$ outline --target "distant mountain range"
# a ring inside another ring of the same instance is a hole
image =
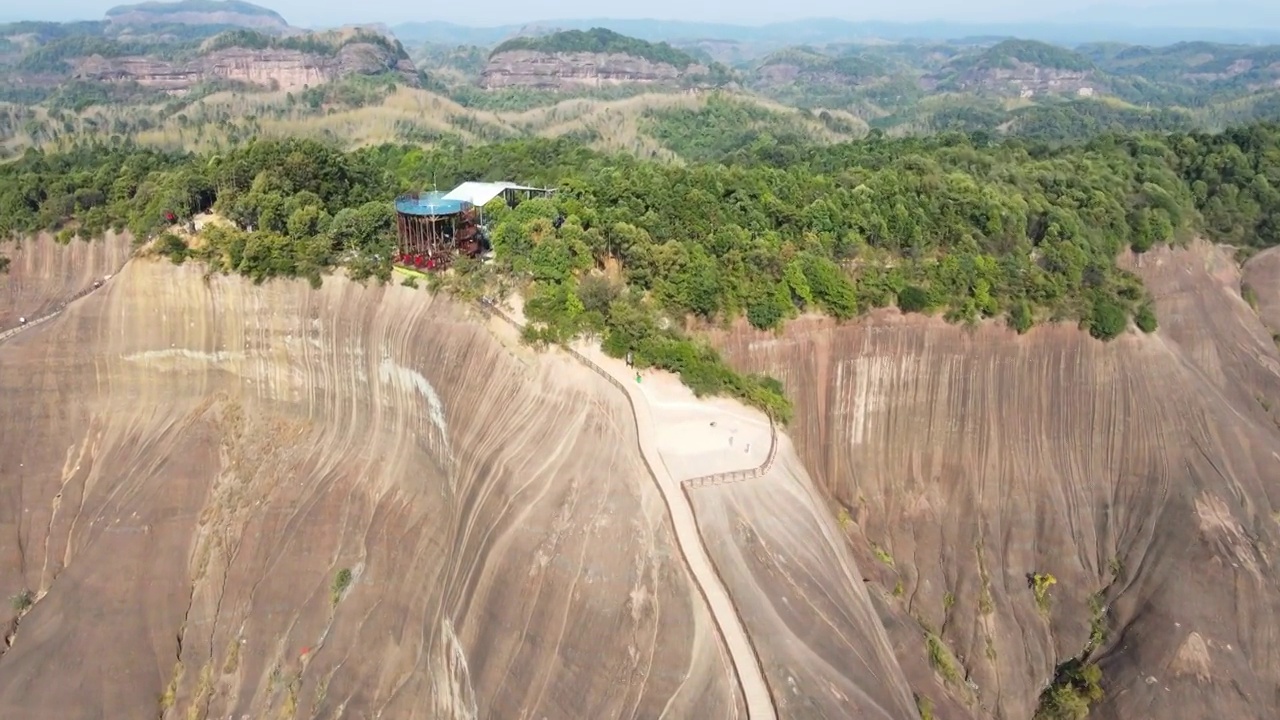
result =
[[[1258,10],[1258,21],[1245,28],[1214,28],[1211,18],[1238,16],[1237,11],[1225,12],[1199,10],[1200,15],[1177,5],[1167,15],[1162,9],[1144,9],[1139,13],[1130,8],[1102,9],[1072,13],[1059,22],[988,23],[852,21],[816,18],[756,26],[663,20],[611,19],[606,18],[553,20],[488,27],[476,27],[436,21],[392,25],[392,31],[404,42],[428,42],[458,45],[494,45],[517,35],[540,34],[557,30],[583,30],[601,26],[643,40],[673,42],[712,39],[746,43],[763,43],[780,45],[819,44],[879,40],[953,40],[974,37],[994,38],[1015,37],[1069,45],[1106,41],[1151,45],[1162,45],[1195,40],[1220,43],[1251,44],[1280,44],[1280,8]],[[1183,23],[1173,25],[1172,21],[1186,18]],[[1192,22],[1203,14],[1208,18]]]
[[[1073,24],[1101,24],[1145,28],[1261,28],[1273,30],[1280,28],[1280,4],[1226,0],[1222,2],[1186,2],[1150,5],[1145,7],[1120,6],[1099,4],[1063,12],[1051,18],[1053,22]]]

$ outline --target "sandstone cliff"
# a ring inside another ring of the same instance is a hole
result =
[[[0,609],[12,647],[0,647],[0,718],[297,717],[475,718],[742,717],[740,697],[708,613],[680,564],[660,497],[640,462],[629,407],[613,387],[559,356],[536,355],[499,339],[467,310],[404,287],[365,287],[330,278],[319,291],[291,281],[257,287],[239,278],[204,277],[201,268],[136,259],[113,281],[48,324],[0,344],[0,535],[0,596],[33,591],[29,610]],[[61,273],[68,293],[119,257],[125,240],[115,240],[86,263],[74,262],[49,242],[23,244],[0,288],[5,308],[28,314],[54,294]]]
[[[535,355],[456,305],[407,288],[277,282],[259,288],[237,278],[204,278],[200,268],[142,260],[46,325],[0,344],[0,534],[0,595],[32,591],[30,608],[7,608],[0,668],[0,717],[193,716],[576,717],[742,717],[742,699],[710,616],[682,565],[662,502],[639,458],[629,406],[611,386],[558,354]],[[1072,327],[1042,327],[1023,337],[991,324],[968,330],[889,310],[847,325],[808,318],[777,337],[740,328],[718,338],[735,363],[779,375],[797,402],[797,418],[766,478],[691,491],[702,537],[754,641],[781,717],[912,718],[910,692],[931,698],[939,718],[1029,718],[1058,664],[1100,639],[1088,660],[1100,663],[1106,695],[1091,717],[1270,718],[1280,713],[1280,589],[1277,585],[1280,351],[1240,294],[1241,273],[1220,249],[1199,245],[1130,260],[1156,295],[1161,329],[1100,344]],[[0,283],[0,329],[79,289],[124,259],[127,237],[93,244],[24,243]],[[677,419],[659,428],[663,463],[692,473],[708,452],[685,436],[709,431],[688,398],[653,407]],[[1280,304],[1280,253],[1267,252],[1246,268],[1262,316],[1273,324]],[[1057,578],[1041,603],[1027,584],[1031,572]]]
[[[173,62],[147,57],[104,58],[97,56],[81,59],[74,69],[73,78],[101,82],[136,82],[144,86],[174,92],[184,91],[201,82],[228,81],[281,90],[294,90],[327,82],[351,75],[372,75],[390,72],[398,73],[404,83],[417,87],[418,73],[410,60],[397,57],[387,49],[371,43],[353,43],[343,46],[333,57],[290,49],[268,49],[228,48],[213,51],[186,62]]]
[[[936,320],[884,311],[858,323],[800,320],[779,337],[740,328],[719,338],[735,365],[780,376],[798,406],[793,432],[799,454],[842,518],[912,688],[937,702],[940,718],[1028,718],[1059,663],[1081,654],[1094,634],[1102,642],[1088,659],[1101,664],[1105,696],[1090,718],[1272,718],[1280,715],[1280,590],[1275,563],[1280,549],[1280,475],[1280,352],[1241,296],[1235,264],[1218,248],[1200,245],[1188,250],[1151,252],[1133,263],[1155,292],[1161,327],[1154,335],[1131,334],[1105,345],[1072,327],[1039,327],[1023,338],[993,324],[968,331]],[[1279,308],[1280,286],[1275,272],[1258,275],[1257,292]],[[1057,580],[1041,603],[1027,584],[1030,573],[1052,574]]]
[[[487,89],[518,87],[540,90],[561,90],[629,84],[664,86],[676,86],[688,79],[705,75],[709,70],[706,66],[694,64],[680,70],[672,64],[656,62],[620,53],[551,53],[523,50],[498,53],[491,57],[481,76],[481,85]]]

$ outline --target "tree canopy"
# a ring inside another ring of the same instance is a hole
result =
[[[91,238],[114,226],[144,238],[164,231],[168,212],[183,216],[212,208],[238,226],[213,231],[197,257],[217,268],[254,277],[299,276],[318,283],[331,266],[346,264],[356,276],[389,277],[394,235],[390,198],[404,191],[477,179],[507,179],[559,188],[554,198],[488,209],[495,264],[487,269],[464,263],[460,272],[495,273],[524,284],[532,339],[559,341],[584,332],[599,334],[611,352],[635,351],[640,361],[679,370],[696,390],[737,394],[785,416],[787,408],[771,382],[737,376],[684,330],[741,317],[767,330],[808,309],[846,319],[872,308],[895,305],[905,312],[938,313],[957,323],[1000,317],[1021,333],[1042,321],[1073,321],[1104,341],[1128,330],[1131,322],[1149,332],[1158,326],[1145,287],[1115,262],[1122,250],[1142,251],[1197,234],[1255,249],[1280,243],[1280,126],[1254,125],[1219,134],[1105,135],[1083,145],[1050,148],[959,134],[896,141],[877,136],[864,141],[822,147],[799,138],[754,143],[713,158],[720,149],[709,144],[702,162],[675,165],[595,152],[569,140],[522,140],[469,148],[383,145],[346,153],[309,140],[255,140],[222,155],[173,154],[128,145],[80,146],[60,155],[32,151],[0,168],[0,236],[50,229]],[[179,260],[190,254],[168,239],[164,247]]]
[[[505,52],[521,50],[549,53],[617,53],[648,60],[652,62],[669,64],[679,69],[683,69],[696,62],[693,56],[664,42],[653,43],[624,35],[605,28],[593,28],[589,30],[569,30],[536,37],[516,37],[502,43],[493,50],[491,56]]]

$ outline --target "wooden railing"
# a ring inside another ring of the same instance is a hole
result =
[[[0,343],[24,331],[50,320],[63,312],[69,304],[103,287],[108,283],[110,279],[104,279],[100,283],[84,288],[57,305],[52,311],[42,316],[28,320],[23,324],[11,328],[0,333]],[[109,277],[113,278],[121,272],[130,259],[126,258],[125,262]]]
[[[770,446],[766,457],[762,464],[756,467],[739,470],[722,472],[691,478],[681,481],[682,485],[689,488],[698,488],[744,481],[764,476],[770,471],[776,458],[778,442],[778,436],[776,424],[770,415]],[[621,390],[632,406],[633,416],[635,415],[634,403],[628,390],[620,380],[591,360],[567,345],[561,345],[563,350]],[[487,298],[477,301],[482,312],[497,316],[518,330],[523,331],[523,325],[508,315]]]

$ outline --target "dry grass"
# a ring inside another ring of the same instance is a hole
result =
[[[516,137],[556,137],[573,134],[593,136],[592,146],[597,150],[630,152],[645,157],[675,160],[675,156],[643,131],[642,117],[651,110],[696,109],[706,103],[704,97],[681,92],[653,92],[616,100],[572,98],[555,104],[521,111],[497,111],[467,108],[446,97],[424,90],[399,86],[378,104],[359,108],[331,108],[318,111],[290,100],[288,92],[218,92],[195,101],[177,113],[166,114],[164,105],[124,107],[94,106],[76,115],[65,114],[75,132],[52,138],[35,138],[21,134],[3,143],[12,153],[32,144],[63,148],[74,137],[108,138],[125,126],[141,145],[207,152],[249,137],[301,137],[332,141],[351,148],[390,142],[414,141],[449,134],[467,143],[481,143]],[[814,118],[789,107],[753,95],[739,94],[736,98],[794,118],[816,140],[833,142],[848,139]],[[827,112],[861,129],[866,125],[850,113],[836,110]],[[41,109],[40,120],[49,116]]]
[[[182,663],[178,661],[175,665],[169,682],[159,700],[160,713],[163,714],[174,705],[176,698],[179,683],[183,674],[184,669]]]
[[[195,692],[186,714],[187,720],[199,720],[205,713],[205,709],[209,697],[212,692],[212,667],[206,664],[201,671]]]

